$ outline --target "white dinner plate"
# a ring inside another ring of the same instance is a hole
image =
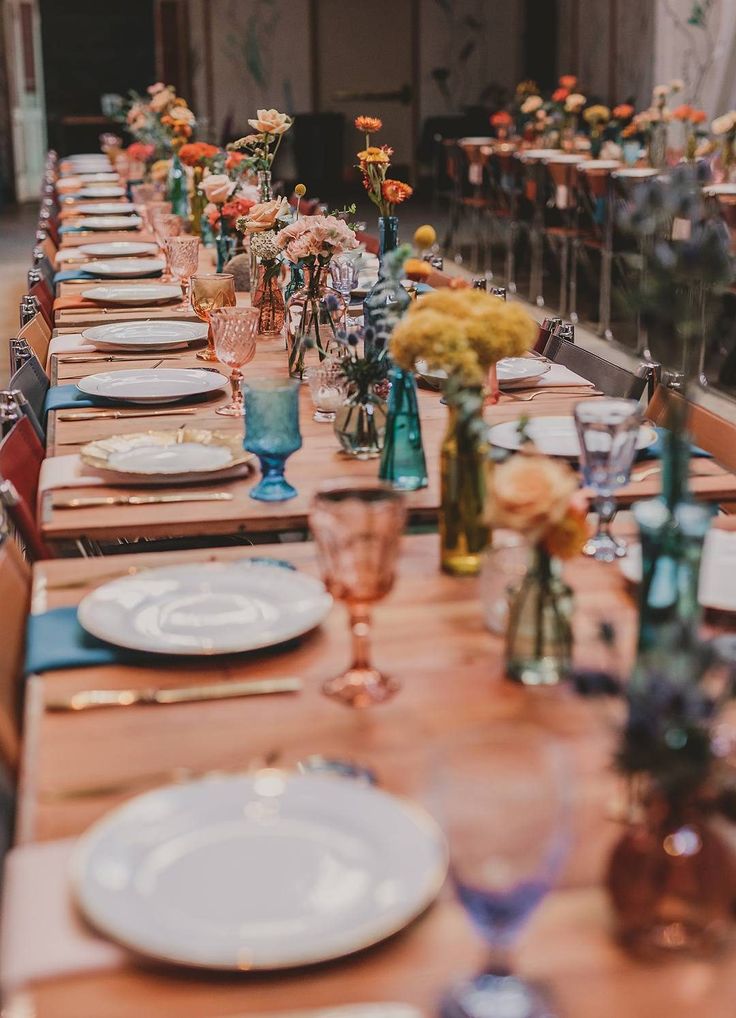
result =
[[[98,285],[82,291],[81,296],[86,299],[102,301],[108,303],[128,304],[138,306],[153,304],[174,300],[180,301],[182,297],[181,287],[175,284],[152,284],[127,285],[122,284]]]
[[[146,322],[121,322],[92,327],[84,330],[81,334],[83,339],[102,349],[112,348],[129,350],[152,349],[167,349],[207,338],[207,323],[196,323],[159,320]]]
[[[73,857],[71,875],[75,897],[86,917],[107,936],[149,957],[195,967],[237,971],[278,969],[316,963],[345,956],[379,942],[402,929],[425,910],[437,896],[446,876],[448,854],[445,839],[434,821],[418,807],[370,785],[343,778],[265,769],[249,775],[222,775],[156,789],[113,810],[81,836]]]
[[[100,639],[120,647],[143,652],[200,656],[245,652],[281,644],[311,630],[321,623],[331,609],[332,599],[318,579],[279,564],[242,559],[228,562],[187,563],[148,569],[103,584],[84,597],[78,607],[78,620],[85,630]]]
[[[161,272],[165,267],[164,259],[156,258],[135,257],[137,258],[115,258],[109,261],[105,260],[97,260],[86,263],[82,267],[85,272],[101,277],[124,278],[132,278],[150,275],[156,272]]]
[[[139,216],[135,215],[118,216],[114,215],[107,215],[103,216],[92,216],[80,218],[74,225],[81,229],[90,230],[107,231],[137,229],[141,226],[142,220]]]
[[[84,184],[104,184],[113,185],[118,183],[120,178],[118,173],[111,171],[98,172],[94,171],[81,173],[78,175]]]
[[[243,449],[241,436],[236,432],[221,432],[197,427],[185,426],[178,428],[110,436],[90,442],[80,449],[80,458],[84,464],[93,468],[110,484],[126,486],[154,485],[159,486],[210,483],[222,483],[249,474],[254,456]]]
[[[511,357],[502,359],[496,364],[498,382],[500,387],[512,387],[540,377],[550,370],[552,364],[535,358]],[[417,374],[421,377],[439,388],[447,377],[447,373],[441,369],[429,370],[424,361],[418,361],[416,365]]]
[[[575,458],[579,456],[580,446],[573,416],[532,417],[527,423],[526,432],[541,453],[548,455]],[[519,449],[520,443],[518,421],[513,420],[492,426],[489,430],[489,439],[494,446],[511,450]],[[648,425],[642,425],[638,431],[636,450],[646,449],[657,441],[656,429]]]
[[[698,598],[701,606],[727,612],[736,612],[736,533],[713,527],[707,534],[704,543],[699,577]],[[629,543],[625,557],[618,560],[619,567],[628,581],[634,585],[639,585],[642,577],[642,558],[641,545],[637,543]],[[669,592],[677,582],[675,577],[663,575],[662,582],[666,584]]]
[[[166,403],[199,396],[227,388],[229,380],[218,372],[201,369],[163,368],[130,369],[102,372],[85,377],[77,382],[77,388],[88,395],[115,401],[140,404],[151,404]]]
[[[124,187],[113,185],[89,185],[81,188],[77,193],[78,197],[84,198],[97,199],[114,198],[123,197],[127,194]]]
[[[125,257],[131,257],[150,254],[155,255],[158,250],[157,244],[128,241],[116,241],[114,242],[94,243],[81,245],[76,249],[83,255],[96,258]]]
[[[127,202],[83,202],[74,206],[74,210],[86,215],[103,216],[109,216],[128,215],[136,212],[136,207],[133,203]]]

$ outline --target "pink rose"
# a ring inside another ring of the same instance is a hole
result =
[[[209,203],[222,204],[227,201],[234,190],[236,185],[226,174],[209,174],[202,179],[200,187],[207,199]]]
[[[147,88],[147,92],[152,96],[157,94],[165,89],[166,87],[163,82],[158,82],[153,84]]]

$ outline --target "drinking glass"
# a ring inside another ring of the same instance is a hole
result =
[[[308,368],[306,375],[314,407],[313,420],[326,423],[334,422],[337,410],[344,404],[347,393],[347,383],[338,363],[329,358],[326,358],[316,366]]]
[[[157,194],[155,185],[149,183],[131,184],[131,195],[133,203],[140,206],[144,206],[148,202],[155,200]]]
[[[174,210],[172,202],[156,198],[153,200],[146,201],[143,206],[143,212],[146,225],[149,232],[154,232],[154,216],[158,213],[170,213]]]
[[[563,748],[540,727],[515,720],[492,722],[481,731],[457,737],[440,748],[434,764],[430,793],[437,817],[447,836],[450,850],[450,872],[458,898],[473,925],[489,947],[489,959],[482,972],[453,985],[442,1002],[442,1018],[553,1018],[549,1003],[540,989],[511,974],[510,953],[522,928],[558,877],[569,846],[569,778]]]
[[[230,380],[233,400],[228,404],[215,410],[217,414],[228,416],[242,416],[244,407],[241,385],[243,376],[241,369],[254,358],[256,351],[256,338],[258,330],[259,309],[251,307],[223,307],[212,310],[210,314],[210,325],[214,340],[214,348],[218,361],[231,368]]]
[[[183,292],[183,299],[188,300],[188,285],[191,277],[197,270],[199,251],[199,238],[186,236],[174,236],[166,239],[164,245],[171,274],[181,283]]]
[[[236,300],[233,275],[229,273],[213,273],[211,274],[196,274],[191,277],[191,301],[193,309],[200,319],[208,323],[207,347],[197,352],[197,358],[209,361],[216,361],[217,357],[214,348],[213,332],[210,323],[210,316],[212,311],[218,308],[235,306]]]
[[[346,672],[325,682],[322,691],[328,696],[353,708],[364,708],[387,701],[398,691],[398,684],[372,665],[370,659],[371,606],[386,596],[393,586],[398,547],[406,515],[405,503],[401,493],[378,481],[356,480],[330,483],[317,491],[310,512],[310,526],[316,542],[323,575],[328,590],[337,599],[345,602],[349,614],[353,659]]]
[[[345,301],[346,309],[350,308],[352,301],[352,291],[357,287],[359,280],[359,271],[356,259],[337,257],[330,262],[330,274],[333,288],[341,294]],[[356,323],[349,315],[346,321],[348,326]]]
[[[250,491],[250,498],[266,501],[280,501],[290,499],[297,495],[296,489],[284,479],[285,460],[302,446],[302,441],[299,426],[299,397],[300,381],[295,379],[256,379],[244,384],[245,402],[245,433],[244,448],[258,455],[262,473],[261,481]]]
[[[177,215],[169,213],[156,212],[153,216],[153,229],[156,240],[163,254],[166,265],[165,271],[167,276],[171,276],[168,254],[165,243],[168,238],[181,235],[183,228],[181,217]]]
[[[610,534],[610,525],[616,511],[615,489],[628,482],[635,453],[642,413],[637,401],[625,399],[600,399],[578,403],[573,411],[581,448],[580,463],[584,483],[593,488],[596,494],[594,509],[598,516],[598,526],[595,534],[585,543],[583,554],[600,561],[610,562],[626,554],[626,544]]]

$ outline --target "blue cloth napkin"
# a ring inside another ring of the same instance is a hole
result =
[[[60,234],[69,233],[80,232],[84,232],[87,228],[81,226],[69,224],[65,224],[60,226],[58,231]]]
[[[96,400],[81,392],[74,383],[52,386],[48,389],[44,403],[43,415],[45,420],[48,411],[71,408],[87,408],[102,405],[107,406],[109,402],[102,400]]]
[[[94,275],[80,268],[74,269],[61,270],[54,274],[53,281],[54,285],[65,281],[84,280],[94,280],[98,278]]]
[[[26,650],[24,668],[25,675],[54,670],[99,666],[121,663],[145,663],[151,665],[181,662],[181,655],[149,654],[123,649],[100,640],[85,631],[77,620],[77,606],[68,606],[29,616],[26,629]],[[265,556],[239,559],[239,564],[245,567],[257,564],[266,564],[294,571],[294,565],[286,561]]]
[[[654,459],[661,459],[664,453],[664,440],[667,433],[667,429],[658,427],[655,430],[657,434],[657,439],[652,445],[645,449],[639,451],[636,457],[638,461]],[[712,454],[701,448],[691,444],[690,449],[690,456],[697,457],[712,458]]]

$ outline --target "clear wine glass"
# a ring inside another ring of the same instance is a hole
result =
[[[346,309],[350,308],[353,290],[357,287],[359,279],[359,271],[356,259],[347,257],[342,258],[336,257],[330,263],[330,272],[332,287],[342,295],[345,302]],[[356,323],[349,315],[345,323],[349,326]]]
[[[398,690],[398,684],[379,671],[370,661],[371,606],[387,595],[393,586],[399,542],[406,516],[405,502],[401,493],[378,481],[354,479],[346,482],[332,482],[321,488],[314,497],[309,521],[316,543],[326,586],[336,599],[344,601],[349,613],[353,652],[352,664],[346,672],[325,682],[322,691],[328,696],[353,708],[364,708],[389,700]]]
[[[511,953],[521,930],[559,876],[570,843],[570,779],[563,746],[538,726],[514,720],[489,723],[481,732],[467,733],[445,744],[437,753],[430,791],[436,815],[447,836],[450,850],[450,872],[458,898],[473,925],[489,947],[489,960],[482,972],[457,983],[448,992],[441,1007],[442,1018],[554,1018],[548,1001],[540,988],[512,974]]]
[[[573,411],[581,449],[580,464],[584,483],[594,489],[596,494],[594,508],[598,516],[598,526],[596,532],[587,542],[583,550],[584,554],[597,560],[610,562],[626,554],[626,544],[611,534],[610,526],[616,511],[615,489],[629,481],[643,412],[638,402],[626,399],[598,399],[578,403]]]
[[[198,273],[191,277],[191,303],[194,311],[200,319],[208,324],[208,334],[207,347],[197,352],[197,358],[209,361],[216,361],[217,357],[214,348],[213,332],[210,323],[210,315],[214,309],[225,307],[234,307],[236,303],[236,296],[234,282],[234,276],[230,273],[216,273],[202,274]]]
[[[175,236],[165,239],[165,248],[171,273],[182,285],[183,295],[184,300],[188,300],[189,292],[189,281],[191,277],[197,270],[199,254],[199,237]]]
[[[244,404],[241,384],[243,377],[241,369],[255,357],[258,329],[259,309],[251,307],[222,307],[210,311],[210,325],[213,336],[215,354],[221,363],[231,368],[230,378],[232,394],[232,402],[216,409],[216,413],[225,416],[243,416]]]
[[[146,201],[143,206],[143,212],[146,226],[149,232],[154,232],[154,217],[157,213],[171,213],[173,210],[173,203],[168,201],[155,198],[152,200]]]

